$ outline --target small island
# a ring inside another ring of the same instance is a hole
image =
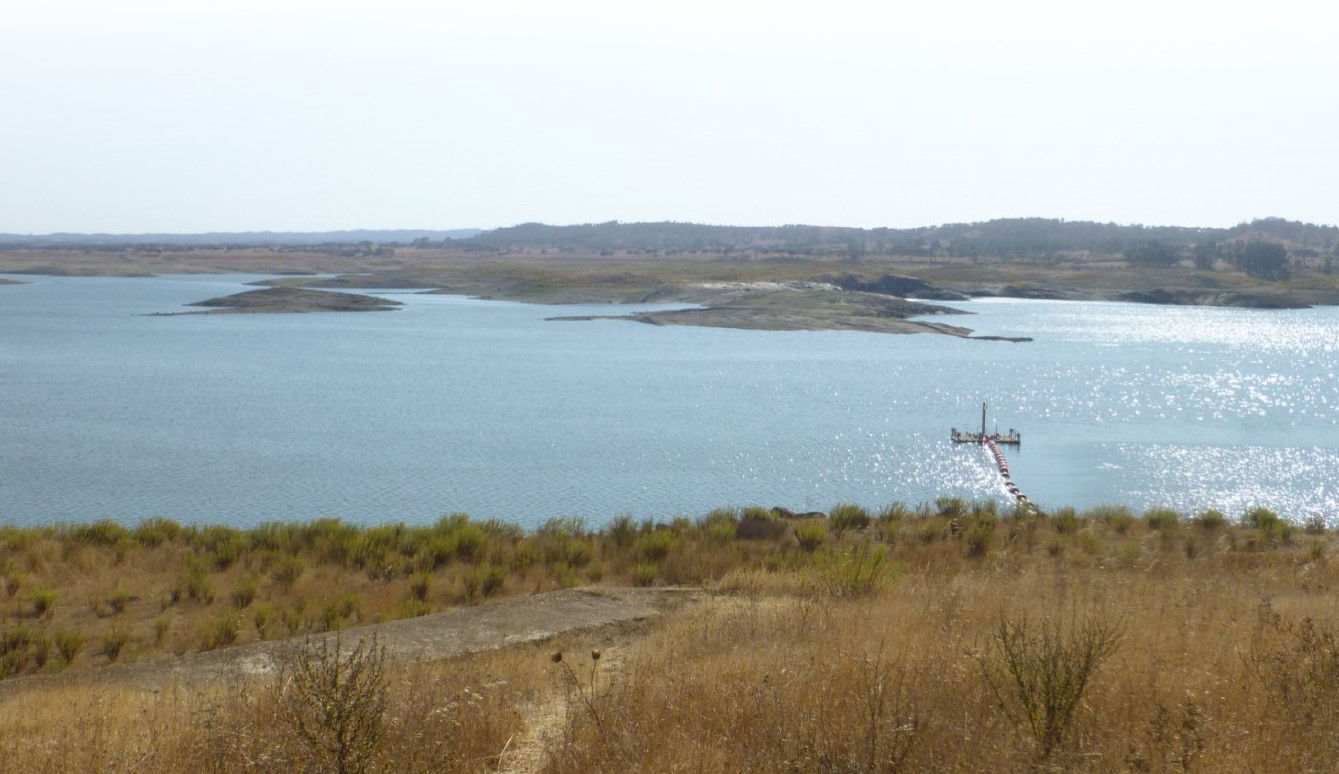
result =
[[[308,289],[284,286],[241,292],[233,295],[204,300],[189,305],[212,308],[205,312],[179,312],[170,314],[274,313],[339,312],[387,311],[401,307],[399,302],[358,294]]]

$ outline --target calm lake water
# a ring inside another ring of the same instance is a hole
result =
[[[429,520],[452,510],[532,525],[554,515],[581,515],[596,523],[622,513],[659,518],[754,502],[807,511],[850,500],[877,507],[898,498],[912,503],[945,494],[1005,498],[999,479],[982,449],[949,444],[949,428],[975,426],[983,399],[1001,428],[1019,427],[1025,443],[1007,453],[1016,482],[1039,504],[1217,507],[1229,512],[1264,503],[1298,518],[1339,513],[1339,309],[1267,311],[987,299],[954,305],[978,314],[950,320],[985,334],[1034,336],[1027,344],[841,332],[770,332],[660,327],[618,321],[546,322],[548,315],[611,314],[623,307],[552,307],[409,293],[383,293],[406,304],[399,312],[358,314],[141,316],[239,290],[256,276],[136,278],[15,277],[32,284],[0,287],[0,523],[157,516],[245,525],[273,519]]]

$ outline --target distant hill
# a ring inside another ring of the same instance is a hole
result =
[[[431,230],[427,229],[400,229],[396,230],[350,230],[315,232],[216,232],[193,234],[148,233],[134,234],[106,234],[57,233],[36,235],[0,234],[0,247],[103,247],[107,246],[210,247],[299,246],[366,243],[391,244],[408,244],[420,239],[436,242],[469,238],[481,233],[480,229]]]
[[[771,227],[720,226],[673,222],[628,223],[612,222],[561,226],[530,223],[482,232],[462,245],[472,249],[552,248],[561,251],[602,251],[717,252],[752,251],[802,255],[825,254],[865,254],[979,256],[1034,258],[1077,256],[1119,256],[1152,245],[1178,253],[1197,246],[1252,240],[1284,241],[1291,251],[1331,253],[1339,246],[1339,228],[1271,218],[1253,221],[1229,228],[1209,228],[1132,225],[1038,218],[1019,218],[902,229],[882,228],[869,229],[802,225]]]
[[[1268,243],[1284,248],[1288,259],[1331,267],[1339,257],[1339,227],[1268,218],[1224,228],[1153,226],[1039,218],[1016,218],[909,228],[861,228],[806,225],[762,226],[728,226],[673,222],[619,222],[567,225],[528,223],[485,231],[477,229],[432,230],[420,229],[307,232],[224,232],[193,234],[0,234],[0,248],[117,248],[140,246],[171,250],[205,247],[307,247],[343,245],[405,245],[424,241],[437,244],[450,241],[465,249],[483,251],[536,250],[582,253],[690,253],[860,257],[866,255],[1017,258],[1030,260],[1122,258],[1151,264],[1193,260],[1198,264],[1260,262],[1244,254],[1248,244]]]

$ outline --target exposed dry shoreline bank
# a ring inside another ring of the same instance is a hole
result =
[[[1104,300],[1179,305],[1206,305],[1273,309],[1339,304],[1339,277],[1315,273],[1268,281],[1230,270],[1203,270],[1182,266],[1135,266],[1116,260],[1028,261],[1005,259],[946,259],[870,256],[854,262],[823,258],[764,254],[738,258],[712,254],[560,253],[534,249],[484,251],[459,248],[398,247],[365,253],[319,249],[216,248],[163,251],[0,250],[0,272],[64,275],[140,276],[175,273],[247,273],[272,275],[258,284],[306,289],[410,289],[488,299],[550,304],[685,302],[706,308],[631,316],[642,323],[778,330],[854,330],[896,333],[930,332],[969,337],[969,329],[905,319],[925,313],[901,306],[914,300],[947,301],[989,296],[1065,300]],[[346,299],[330,306],[331,298],[246,296],[221,308],[231,312],[356,311],[393,306]]]
[[[279,313],[391,311],[402,305],[398,302],[366,295],[283,286],[242,292],[235,294],[192,303],[191,306],[208,307],[208,311],[190,312],[158,313],[153,316],[169,316],[202,314]]]

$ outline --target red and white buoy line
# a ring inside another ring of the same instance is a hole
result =
[[[1022,493],[1017,485],[1012,479],[1007,462],[1003,453],[993,439],[983,435],[983,444],[992,455],[1007,490],[1020,506],[1030,506],[1031,504],[1028,497]]]

